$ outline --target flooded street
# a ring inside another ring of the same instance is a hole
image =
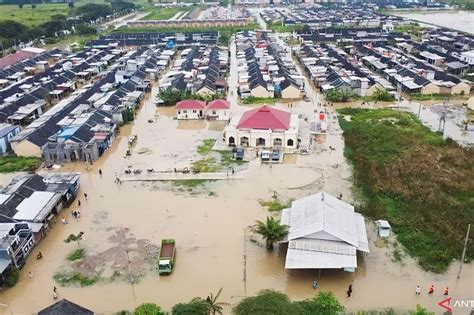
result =
[[[320,290],[332,290],[348,310],[387,308],[414,309],[418,303],[440,314],[438,303],[443,299],[441,292],[448,285],[453,299],[472,299],[474,292],[474,269],[472,264],[464,266],[461,280],[456,279],[459,263],[454,261],[450,269],[444,276],[423,272],[412,259],[405,255],[400,262],[394,262],[392,255],[393,240],[382,244],[377,240],[374,224],[367,219],[371,254],[359,256],[359,266],[354,274],[338,270],[284,270],[286,249],[276,247],[274,252],[266,252],[263,243],[251,241],[251,226],[271,213],[260,205],[259,200],[270,200],[275,192],[280,199],[300,198],[323,190],[333,195],[343,194],[343,201],[354,203],[351,168],[343,156],[344,141],[335,114],[331,113],[331,123],[325,144],[314,144],[309,155],[290,154],[284,156],[282,164],[263,164],[251,158],[246,169],[238,172],[239,179],[228,176],[220,180],[206,181],[196,188],[181,189],[168,182],[123,181],[121,185],[115,183],[116,176],[123,177],[126,168],[170,172],[175,168],[189,167],[192,162],[200,158],[196,148],[206,139],[219,140],[222,136],[222,125],[205,121],[179,122],[173,118],[175,109],[156,108],[154,95],[158,92],[155,86],[151,95],[147,97],[133,124],[122,128],[113,146],[94,165],[68,164],[57,170],[61,172],[81,172],[80,206],[81,218],[66,225],[57,224],[45,239],[34,249],[21,273],[19,282],[14,288],[3,291],[0,295],[1,302],[9,305],[0,309],[5,314],[31,314],[53,303],[52,288],[57,285],[60,298],[66,298],[98,313],[110,314],[124,309],[132,310],[142,302],[155,302],[168,312],[174,304],[188,301],[194,297],[205,297],[223,288],[221,300],[235,306],[243,297],[253,295],[263,289],[273,289],[285,292],[292,300],[311,298]],[[98,257],[113,247],[114,259],[104,261],[104,280],[88,287],[60,287],[52,277],[67,266],[66,256],[78,246],[74,243],[68,244],[62,242],[70,233],[85,232],[81,246],[86,249],[88,255]],[[170,276],[158,276],[152,249],[160,244],[163,238],[175,238],[177,246],[176,266]],[[286,103],[275,106],[302,116],[301,121],[315,114],[319,96],[307,82],[306,87],[311,102],[295,102],[290,109]],[[235,56],[232,61],[229,81],[231,110],[234,115],[251,107],[237,105]],[[139,272],[132,269],[124,255],[129,255],[128,238],[132,246],[137,246],[135,256],[128,261],[140,261]],[[112,267],[125,271],[124,278],[112,279],[109,274]],[[130,135],[137,135],[137,140],[131,149],[131,156],[125,156]],[[0,175],[0,184],[6,185],[13,175]],[[345,293],[349,284],[353,285],[354,295],[349,299]],[[76,201],[71,208],[63,210],[64,217],[78,207]],[[414,296],[415,285],[422,286],[422,296]],[[127,271],[137,277],[134,283],[127,282]],[[426,293],[432,283],[437,293],[431,297]],[[38,261],[34,258],[39,250],[45,258]],[[319,284],[317,291],[312,288],[312,280],[317,280]],[[27,274],[30,270],[35,275],[30,279]],[[226,306],[225,313],[230,313],[231,308]],[[84,200],[83,193],[88,193],[88,199]],[[230,50],[235,55],[235,46]]]

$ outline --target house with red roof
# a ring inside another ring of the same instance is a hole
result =
[[[224,137],[228,146],[245,146],[267,148],[274,148],[283,149],[287,151],[295,150],[297,147],[299,124],[298,116],[286,111],[267,106],[262,107],[247,111],[240,115],[233,117],[229,124],[224,131]]]
[[[208,103],[207,108],[206,115],[209,119],[218,120],[229,120],[230,118],[230,104],[227,100],[221,99],[217,99]]]
[[[217,99],[210,102],[206,105],[205,101],[195,100],[184,100],[177,103],[175,107],[176,109],[176,118],[181,120],[192,119],[200,119],[223,120],[230,120],[230,103],[223,99]]]
[[[177,119],[201,119],[205,117],[206,104],[204,101],[196,100],[183,100],[178,102],[175,107],[176,111],[176,115]]]

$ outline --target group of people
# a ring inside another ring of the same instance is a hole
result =
[[[421,293],[421,288],[418,284],[415,289],[415,293],[416,295],[420,295]],[[431,285],[428,291],[429,296],[434,294],[434,285]],[[448,296],[449,294],[449,289],[450,288],[446,287],[443,294],[444,296]]]
[[[78,210],[73,210],[71,213],[72,217],[76,218],[74,219],[79,219],[81,215],[80,211]]]

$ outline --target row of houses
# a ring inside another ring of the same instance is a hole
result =
[[[282,8],[268,9],[264,10],[260,13],[263,19],[268,23],[280,23],[284,25],[295,25],[302,24],[311,26],[311,28],[349,27],[380,27],[385,24],[396,25],[405,23],[404,19],[400,17],[380,14],[376,12],[373,6],[358,3],[356,4],[349,4],[336,7],[327,6],[297,7],[291,10],[287,8]]]
[[[160,89],[165,89],[172,88],[180,91],[198,95],[203,97],[208,96],[212,96],[218,94],[224,94],[227,90],[226,77],[229,65],[229,53],[228,49],[215,46],[192,46],[194,47],[184,49],[179,56],[174,62],[171,68],[164,77],[163,81],[160,85]]]
[[[56,62],[49,67],[49,62],[44,64],[42,70],[32,75],[22,70],[16,72],[19,76],[20,80],[0,91],[0,121],[24,126],[41,116],[48,108],[69,95],[81,86],[92,80],[94,76],[98,75],[114,62],[123,52],[115,50],[89,50],[67,56],[55,52],[51,56]]]
[[[195,45],[201,45],[216,46],[219,34],[213,31],[209,32],[190,32],[182,33],[164,32],[142,33],[113,33],[102,36],[98,40],[93,40],[87,43],[86,47],[103,49],[108,48],[126,47],[131,48],[135,48],[145,46],[152,46],[182,49]]]
[[[60,163],[78,161],[84,161],[91,162],[96,160],[109,148],[115,137],[117,126],[124,123],[124,112],[134,110],[143,98],[145,93],[151,90],[150,78],[157,79],[157,74],[162,66],[157,64],[160,62],[161,49],[155,51],[144,48],[129,51],[123,55],[94,83],[88,84],[75,91],[68,97],[62,100],[10,140],[14,152],[20,156],[34,156],[43,157],[47,163]]]
[[[404,93],[409,93],[459,95],[469,95],[471,88],[470,82],[449,74],[432,65],[428,62],[406,55],[392,47],[364,45],[354,45],[352,53],[366,66],[373,71],[392,83],[399,90]]]
[[[379,76],[374,75],[369,71],[364,71],[354,60],[350,61],[348,54],[341,50],[335,46],[322,43],[318,45],[312,44],[306,44],[299,47],[295,52],[304,68],[307,75],[317,88],[324,92],[333,89],[343,89],[348,90],[357,95],[362,96],[371,96],[379,89],[385,89],[389,91],[395,90],[393,86],[386,80]]]
[[[21,269],[25,263],[25,260],[35,245],[43,239],[54,225],[63,208],[68,207],[76,198],[79,187],[80,173],[49,173],[47,174],[32,174],[20,176],[13,179],[11,183],[0,191],[0,287],[4,287],[11,271],[15,268]]]
[[[279,44],[275,35],[264,31],[244,31],[236,33],[235,39],[237,52],[238,73],[239,93],[241,98],[251,97],[280,97],[284,99],[296,99],[301,98],[304,94],[304,83],[302,78],[297,71],[295,65],[287,51]]]
[[[405,39],[409,39],[410,36],[399,33],[393,31],[393,25],[387,24],[382,27],[367,28],[357,27],[339,28],[331,27],[314,30],[315,29],[305,30],[300,30],[296,31],[298,40],[301,42],[310,43],[312,42],[319,43],[323,42],[328,43],[337,43],[341,45],[348,45],[357,43],[368,44],[386,44],[400,38]]]
[[[140,20],[127,22],[127,26],[132,27],[172,27],[193,28],[216,27],[246,27],[249,23],[249,18],[217,18],[215,19],[185,19],[163,20]]]

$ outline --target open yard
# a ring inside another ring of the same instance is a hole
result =
[[[368,110],[342,109],[340,122],[343,129],[346,144],[345,155],[353,162],[356,182],[361,189],[366,200],[361,210],[364,214],[376,219],[388,219],[397,234],[398,241],[404,245],[408,253],[417,258],[421,267],[427,270],[440,273],[446,271],[454,259],[459,259],[461,255],[467,224],[474,221],[474,152],[461,148],[453,141],[444,141],[440,134],[431,132],[419,122],[415,116],[407,113],[388,110]],[[467,252],[467,259],[473,259],[474,243],[470,242]]]
[[[187,11],[187,9],[181,8],[152,8],[149,10],[150,14],[142,18],[142,20],[166,20],[171,18],[176,14],[179,12],[183,12]]]
[[[6,157],[0,157],[0,173],[5,173],[23,171],[33,171],[37,169],[41,163],[41,159],[36,157],[19,157],[10,156]]]
[[[0,20],[12,20],[23,24],[27,26],[37,26],[50,20],[51,16],[59,14],[68,15],[69,11],[68,5],[65,3],[61,3],[59,4],[36,4],[36,8],[32,9],[31,5],[25,4],[22,9],[15,5],[0,5]]]

